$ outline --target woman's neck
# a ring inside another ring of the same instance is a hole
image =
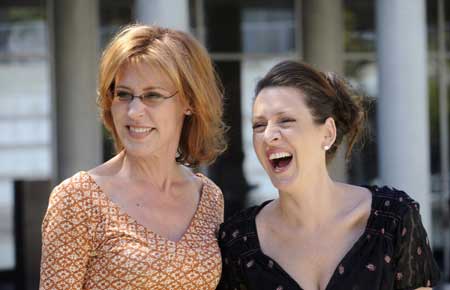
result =
[[[126,177],[134,182],[143,183],[150,183],[160,191],[163,192],[170,192],[173,183],[178,182],[186,178],[187,173],[183,166],[175,162],[175,159],[169,161],[163,158],[159,158],[156,156],[150,156],[146,158],[143,158],[139,156],[134,156],[123,151],[121,158],[121,164],[117,174],[120,176]]]
[[[293,186],[293,190],[279,191],[279,199],[275,204],[275,212],[283,222],[293,227],[301,226],[306,229],[315,229],[329,222],[332,218],[336,216],[339,206],[339,200],[338,196],[339,188],[339,184],[333,181],[326,170],[320,174],[312,174],[307,177],[303,177]]]

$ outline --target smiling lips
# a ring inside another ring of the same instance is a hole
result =
[[[271,165],[274,171],[278,173],[282,172],[287,169],[288,166],[292,160],[292,154],[288,152],[271,152],[273,153],[268,152],[268,158]]]
[[[153,129],[154,128],[146,127],[127,126],[126,126],[131,137],[135,138],[136,139],[141,139],[147,137]]]

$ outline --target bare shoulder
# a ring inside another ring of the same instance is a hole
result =
[[[371,196],[371,193],[369,189],[365,187],[351,184],[345,183],[339,183],[345,190],[353,194],[356,194],[367,198]]]
[[[116,156],[98,166],[91,169],[86,172],[95,183],[103,189],[109,191],[110,191],[107,185],[115,182],[112,181],[116,180],[117,172],[119,171],[121,164],[122,154],[117,154]]]
[[[344,193],[345,196],[352,200],[358,205],[364,206],[370,205],[370,204],[372,200],[372,195],[371,190],[365,187],[355,185],[343,183],[339,183],[339,185]]]
[[[370,215],[372,208],[373,204],[373,198],[371,190],[367,188],[359,186],[343,183],[338,184],[340,200],[342,201],[342,209],[341,213],[353,228],[355,226],[360,229],[365,227],[367,221]]]
[[[105,162],[96,167],[92,168],[86,172],[93,177],[103,177],[112,176],[116,174],[119,169],[121,164],[122,154],[117,154],[117,155]]]

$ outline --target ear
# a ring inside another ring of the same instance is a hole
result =
[[[191,105],[190,104],[186,104],[184,107],[184,114],[185,116],[189,116],[193,114],[193,110]]]
[[[323,129],[324,131],[322,148],[331,148],[334,143],[336,139],[336,134],[337,132],[335,122],[333,118],[332,117],[328,117],[323,125]]]

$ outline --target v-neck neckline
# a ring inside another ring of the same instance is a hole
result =
[[[349,250],[345,254],[337,264],[331,276],[324,289],[325,290],[331,290],[329,289],[334,283],[334,281],[337,277],[337,273],[339,273],[339,267],[344,264],[353,254],[358,248],[361,243],[366,240],[366,237],[370,229],[370,226],[374,217],[375,190],[373,186],[362,186],[370,191],[371,195],[371,201],[370,210],[364,230],[361,235],[357,238]],[[292,284],[296,286],[297,290],[305,290],[301,286],[277,261],[271,257],[265,254],[262,250],[259,238],[256,223],[256,217],[261,210],[268,204],[274,200],[268,200],[260,205],[254,213],[252,221],[252,225],[254,229],[256,240],[255,239],[257,250],[261,256],[271,261],[281,274],[285,276]]]
[[[181,236],[177,241],[172,240],[154,231],[148,227],[139,222],[132,216],[128,212],[124,211],[120,205],[116,202],[112,200],[108,194],[97,182],[92,175],[85,171],[81,171],[81,173],[87,175],[91,182],[95,185],[106,201],[109,205],[117,210],[119,214],[125,215],[127,219],[138,226],[142,227],[146,233],[146,238],[148,241],[148,234],[152,235],[165,242],[172,245],[176,246],[183,242],[191,230],[199,215],[204,203],[205,198],[205,194],[207,183],[204,175],[200,173],[194,174],[201,179],[202,183],[199,200],[195,211],[190,221],[188,226]]]

